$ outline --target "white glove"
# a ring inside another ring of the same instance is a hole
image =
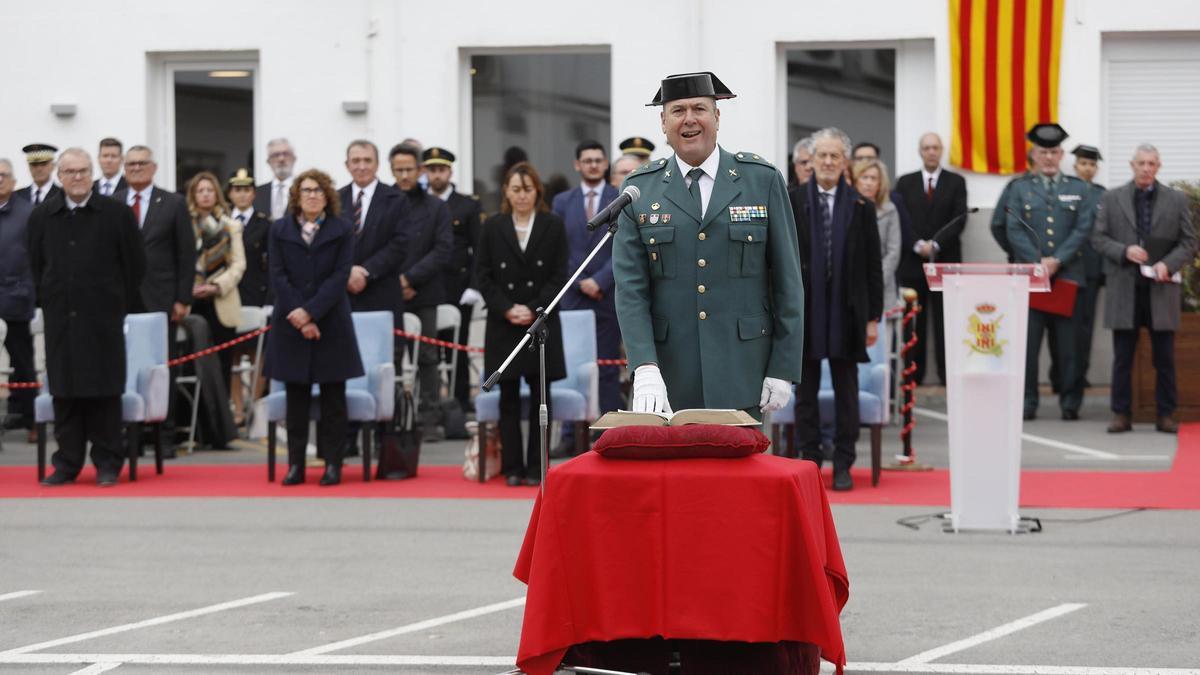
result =
[[[792,394],[791,382],[767,376],[764,380],[760,400],[760,410],[763,414],[777,411],[783,408],[790,402]]]
[[[633,412],[672,412],[667,396],[666,386],[657,365],[645,364],[635,368],[633,386]]]
[[[482,296],[476,289],[470,288],[466,288],[462,294],[459,301],[458,305],[474,305],[484,300]]]

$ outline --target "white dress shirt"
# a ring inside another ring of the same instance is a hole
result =
[[[247,225],[253,217],[254,213],[253,207],[244,210],[240,210],[235,207],[231,208],[231,218],[238,221],[243,225]]]
[[[40,186],[35,183],[31,184],[31,191],[30,193],[31,203],[36,204],[43,202],[54,185],[54,181],[52,179]]]
[[[345,214],[353,225],[354,216],[353,211],[355,201],[359,198],[360,192],[362,196],[362,210],[360,220],[360,224],[365,226],[370,205],[373,195],[379,183],[378,179],[374,179],[371,183],[364,187],[352,183],[351,190],[351,213]]]
[[[698,167],[694,167],[687,164],[676,154],[677,164],[685,182],[685,188],[690,189],[692,180],[687,177],[688,172],[695,168],[700,168],[704,172],[700,179],[701,213],[702,219],[707,209],[714,184],[715,177],[719,168],[720,154],[720,147],[716,146],[708,157]]]
[[[429,190],[429,193],[438,198],[444,202],[447,202],[449,198],[454,192],[454,184],[447,184],[447,186],[443,192],[439,193],[433,191],[431,187]]]
[[[601,201],[604,190],[605,184],[602,180],[594,185],[590,186],[582,182],[579,188],[583,196],[583,203],[586,214],[589,192],[594,192],[595,194],[593,205],[593,214],[598,213],[601,207]]]
[[[73,210],[80,207],[86,206],[90,198],[92,193],[90,191],[88,194],[80,203],[76,203],[68,197],[66,195],[64,191],[64,198],[69,209]]]
[[[110,178],[102,175],[98,180],[101,196],[111,196],[117,189],[122,176],[123,175],[119,172]]]
[[[271,183],[271,219],[276,220],[282,217],[286,213],[288,202],[290,188],[295,177],[290,177],[282,181],[274,178]],[[276,203],[277,198],[280,194],[279,190],[282,185],[281,203]]]
[[[940,166],[934,172],[930,172],[923,167],[921,171],[922,177],[922,191],[928,191],[932,180],[932,188],[936,189],[942,170]],[[919,254],[921,246],[928,240],[917,240],[913,246],[913,251]],[[940,246],[938,242],[934,241],[930,241],[935,252],[940,252]]]
[[[141,198],[139,207],[140,217],[138,224],[139,228],[143,227],[149,208],[150,200],[153,188],[153,183],[146,186],[141,192],[135,192],[131,186],[127,191],[126,200],[127,205],[132,208],[136,195],[140,194]]]

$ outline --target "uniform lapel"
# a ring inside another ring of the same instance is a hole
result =
[[[737,172],[736,162],[732,155],[722,149],[720,153],[720,161],[709,202],[701,226],[701,231],[740,194],[740,176]]]
[[[681,209],[697,223],[701,222],[701,214],[686,186],[684,176],[680,174],[678,160],[673,156],[668,161],[668,166],[664,169],[662,181],[665,185],[664,196]],[[652,204],[649,209],[653,210]]]
[[[142,227],[143,231],[147,230],[151,225],[153,219],[162,207],[162,191],[157,187],[153,187],[147,205]]]

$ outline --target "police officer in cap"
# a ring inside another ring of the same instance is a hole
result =
[[[1077,376],[1075,386],[1082,388],[1090,386],[1087,380],[1099,291],[1104,284],[1103,258],[1093,249],[1090,236],[1081,249],[1086,285],[1079,289],[1075,309],[1075,354],[1077,361]],[[1102,156],[1097,147],[1080,144],[1071,151],[1075,157],[1074,168],[1076,176],[1088,184],[1092,199],[1098,208],[1103,194],[1106,190],[1105,186],[1094,182]]]
[[[52,181],[52,176],[55,166],[55,158],[58,148],[52,145],[41,143],[35,143],[24,146],[21,150],[25,153],[27,163],[32,179],[32,184],[16,192],[16,196],[21,197],[35,206],[40,205],[51,197],[62,193],[62,189]]]
[[[475,305],[482,297],[472,286],[475,250],[484,216],[478,196],[459,192],[452,180],[455,155],[445,148],[431,147],[422,152],[422,161],[429,184],[428,193],[444,201],[449,209],[453,234],[453,246],[450,258],[450,276],[446,297],[447,302],[458,303],[461,314],[461,324],[457,335],[443,335],[442,339],[462,344],[467,344],[472,313]],[[469,356],[464,353],[459,355],[455,380],[455,391],[450,393],[464,411],[470,406],[470,392]]]
[[[773,166],[754,152],[730,153],[717,145],[720,112],[715,102],[735,96],[712,72],[668,76],[649,106],[661,106],[661,127],[676,155],[651,162],[630,174],[625,183],[641,190],[641,198],[622,211],[613,256],[617,311],[633,377],[633,410],[654,411],[694,408],[739,408],[759,417],[790,403],[793,383],[800,380],[804,306],[795,227],[783,175]]]
[[[619,187],[630,172],[648,162],[655,147],[653,143],[642,137],[635,136],[623,140],[618,146],[623,154],[613,162],[610,171],[610,183],[615,187]]]
[[[1068,135],[1059,124],[1043,123],[1030,128],[1026,138],[1033,144],[1031,172],[1011,183],[1007,203],[1006,232],[1015,263],[1042,263],[1055,284],[1069,281],[1081,289],[1086,286],[1083,258],[1083,248],[1091,232],[1095,205],[1094,194],[1083,180],[1063,174],[1059,166],[1063,156],[1062,142]],[[1076,385],[1078,374],[1077,361],[1072,355],[1075,343],[1075,327],[1071,316],[1064,316],[1031,308],[1029,313],[1025,379],[1024,420],[1036,419],[1038,404],[1038,359],[1043,333],[1052,327],[1056,335],[1054,361],[1058,364],[1063,388],[1059,400],[1063,420],[1077,420],[1082,400],[1082,388]]]

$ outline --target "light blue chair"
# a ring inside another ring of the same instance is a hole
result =
[[[122,409],[122,421],[125,426],[129,461],[129,480],[137,481],[137,463],[143,425],[153,426],[156,474],[163,474],[163,449],[161,435],[161,423],[166,419],[169,399],[168,338],[168,320],[164,312],[127,315],[124,322],[126,361],[126,377],[125,390],[121,397]],[[35,398],[35,421],[38,431],[38,481],[45,477],[46,439],[46,426],[54,421],[54,410],[47,379],[43,392]]]
[[[393,314],[389,311],[357,312],[352,314],[356,338],[365,374],[346,383],[347,412],[349,421],[363,423],[362,452],[364,481],[370,481],[371,453],[371,430],[383,431],[385,423],[393,417],[395,402],[395,380]],[[286,394],[283,383],[272,379],[270,393],[266,398],[266,412],[268,424],[268,481],[275,481],[276,449],[276,430],[279,423],[286,421]],[[310,418],[319,422],[319,385],[314,385]]]
[[[878,485],[881,467],[882,428],[889,420],[890,376],[888,341],[887,335],[881,330],[876,344],[866,350],[871,361],[858,364],[859,396],[859,422],[870,429],[872,486]],[[769,421],[772,433],[772,444],[775,453],[795,457],[797,453],[794,442],[795,408],[795,388],[792,404],[772,414]],[[822,422],[822,436],[827,440],[832,438],[835,416],[835,404],[828,363],[823,361],[818,403]],[[781,435],[786,441],[786,451],[781,447]]]
[[[566,372],[566,378],[550,383],[551,413],[555,421],[575,424],[575,442],[578,453],[584,451],[591,445],[588,424],[599,417],[598,375],[595,313],[591,310],[569,310],[558,313],[561,324]],[[481,392],[475,399],[476,419],[479,424],[479,439],[487,439],[488,424],[499,424],[499,389],[488,392]],[[523,380],[521,385],[522,407],[522,419],[527,419],[530,391]],[[480,452],[480,482],[486,474],[484,453]]]

